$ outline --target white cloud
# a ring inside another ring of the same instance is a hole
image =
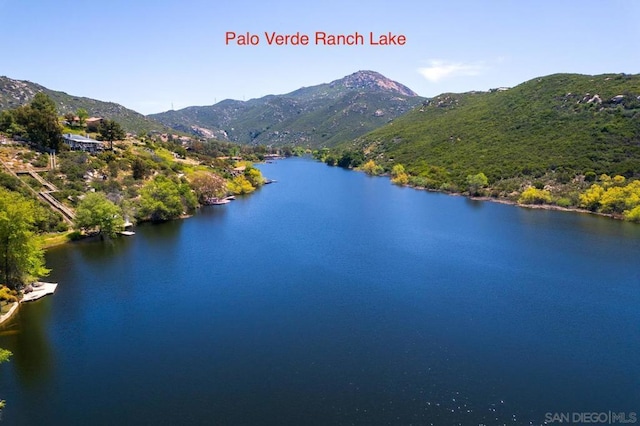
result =
[[[480,74],[485,67],[480,63],[458,63],[439,60],[431,60],[429,67],[423,67],[418,69],[419,73],[428,80],[432,82],[437,82],[446,78],[457,76],[475,76]]]

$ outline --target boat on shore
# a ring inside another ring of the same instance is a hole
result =
[[[20,302],[25,302],[34,301],[39,299],[43,297],[54,293],[57,287],[58,283],[36,282],[26,288],[23,292],[23,296]]]
[[[207,200],[206,204],[209,205],[221,205],[230,203],[230,200],[229,200],[225,198],[212,198],[208,200]]]

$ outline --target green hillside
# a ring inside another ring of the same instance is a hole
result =
[[[15,108],[29,103],[38,92],[44,92],[55,102],[60,115],[70,112],[74,112],[81,108],[86,110],[92,116],[110,119],[119,122],[126,131],[137,133],[143,131],[158,131],[164,133],[170,131],[167,127],[139,113],[112,102],[105,102],[89,98],[73,96],[63,92],[51,90],[38,84],[27,81],[15,80],[0,75],[0,111]]]
[[[374,160],[389,170],[393,164],[403,164],[410,175],[424,177],[428,185],[437,188],[451,184],[461,187],[469,174],[485,173],[491,183],[510,178],[545,178],[562,182],[582,176],[606,174],[630,177],[640,175],[640,76],[619,74],[593,76],[570,74],[556,74],[528,81],[508,90],[439,95],[389,124],[349,143],[342,144],[339,148],[363,152],[365,158]]]
[[[306,147],[330,147],[347,140],[351,140],[381,126],[412,109],[423,100],[406,87],[373,71],[360,71],[341,79],[315,86],[302,88],[285,95],[271,95],[247,101],[226,100],[210,106],[196,106],[149,116],[177,130],[215,137],[244,144],[259,145],[294,145]]]

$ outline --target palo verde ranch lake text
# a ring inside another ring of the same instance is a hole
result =
[[[401,46],[406,44],[407,40],[406,36],[402,34],[395,34],[391,32],[379,34],[372,32],[365,34],[357,32],[346,34],[331,34],[321,31],[316,31],[312,36],[298,32],[290,34],[280,34],[276,32],[264,32],[262,37],[258,34],[254,34],[249,32],[239,33],[232,31],[225,32],[225,45],[251,46],[255,46],[266,43],[267,45],[280,46],[306,46],[311,44],[323,46],[338,46],[342,45],[351,46],[360,45],[383,46]]]

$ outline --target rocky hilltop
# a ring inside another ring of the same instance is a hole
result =
[[[411,97],[419,96],[406,86],[387,78],[381,74],[373,71],[359,71],[355,73],[338,80],[329,83],[330,88],[331,87],[341,86],[350,90],[381,90],[395,93],[401,95]]]

